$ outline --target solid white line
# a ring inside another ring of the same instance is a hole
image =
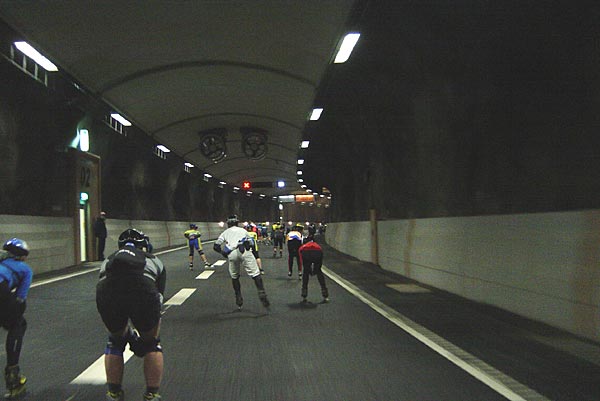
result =
[[[104,361],[104,355],[99,358],[83,372],[72,381],[71,384],[76,384],[80,385],[85,384],[102,385],[106,383],[106,377]],[[123,355],[124,359],[125,364],[133,355],[133,354],[128,347],[124,352]]]
[[[30,288],[35,288],[35,287],[44,285],[63,280],[81,275],[96,271],[99,271],[99,268],[94,268],[92,269],[69,274],[62,276],[57,277],[44,280],[34,283],[31,284]]]
[[[215,271],[213,270],[205,270],[199,275],[194,279],[199,280],[205,280],[209,278]]]
[[[326,275],[370,307],[415,338],[453,363],[477,379],[490,387],[511,401],[548,401],[548,399],[463,350],[408,318],[360,289],[323,266],[322,270]]]
[[[92,268],[88,270],[68,274],[48,279],[33,283],[30,286],[30,288],[34,288],[40,286],[67,279],[81,275],[86,274],[93,272],[99,271],[99,267],[95,268]],[[172,252],[183,249],[187,249],[188,246],[179,247],[170,249],[154,253],[154,255],[160,255]],[[210,243],[215,241],[213,240],[204,242],[202,243]],[[216,262],[215,265],[219,266]]]
[[[181,305],[187,298],[193,294],[196,290],[195,288],[183,288],[167,301],[163,304],[166,305]]]

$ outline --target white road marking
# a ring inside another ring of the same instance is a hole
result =
[[[184,288],[180,290],[179,290],[176,294],[163,304],[166,305],[181,305],[187,298],[193,294],[196,290],[195,288]]]
[[[227,261],[222,259],[221,259],[217,261],[211,266],[220,266],[224,265]]]
[[[205,280],[209,278],[215,271],[213,270],[205,270],[199,275],[194,279],[199,280]]]
[[[97,268],[92,268],[88,270],[67,274],[33,283],[30,286],[30,288],[34,288],[40,286],[67,279],[81,275],[93,272],[99,271],[100,267],[95,267]],[[185,246],[179,247],[166,250],[154,253],[154,255],[160,255],[172,252],[183,249],[187,249],[188,247],[187,245]],[[220,260],[213,265],[219,266],[226,262],[219,264]],[[212,240],[204,242],[202,243],[210,243],[216,241]]]
[[[80,385],[85,384],[102,385],[106,383],[106,377],[104,361],[104,354],[98,359],[70,383]],[[126,363],[134,354],[127,348],[124,352],[124,362]]]
[[[477,379],[490,387],[511,401],[550,401],[533,390],[520,383],[439,336],[409,319],[395,310],[365,292],[323,266],[322,270],[325,274],[363,302],[409,334]]]
[[[85,384],[102,385],[106,383],[106,376],[104,362],[104,355],[102,355],[83,372],[72,381],[71,384],[79,384],[77,385]],[[163,305],[166,305],[161,315],[172,305],[180,305],[197,289],[189,289],[183,288]],[[133,355],[128,346],[123,355],[125,364]]]

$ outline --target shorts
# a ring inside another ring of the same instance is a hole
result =
[[[141,275],[117,276],[112,275],[102,280],[96,286],[96,299],[97,309],[108,331],[112,333],[121,332],[127,325],[130,318],[135,328],[142,332],[149,331],[159,324],[161,313],[160,293],[151,279]]]
[[[198,239],[194,239],[189,241],[189,256],[193,256],[194,254],[194,250],[198,250],[199,254],[201,255],[204,253],[200,242]]]

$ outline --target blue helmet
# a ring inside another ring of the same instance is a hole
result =
[[[196,225],[194,223],[190,223],[189,226],[190,229],[192,229],[196,228]]]
[[[7,251],[11,254],[15,256],[27,256],[29,253],[29,248],[26,242],[18,238],[12,238],[5,242],[2,248]]]

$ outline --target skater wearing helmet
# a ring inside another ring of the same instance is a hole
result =
[[[229,271],[236,298],[236,303],[239,309],[241,309],[243,302],[239,278],[242,266],[246,272],[254,281],[258,292],[259,298],[264,307],[268,308],[270,304],[267,298],[258,264],[251,250],[254,242],[243,228],[238,226],[239,221],[236,215],[231,215],[227,221],[228,228],[221,234],[213,245],[213,249],[217,252],[228,258],[229,266]]]
[[[159,392],[163,371],[163,357],[159,334],[163,296],[166,284],[166,271],[161,261],[155,256],[147,252],[147,240],[141,231],[130,228],[121,233],[118,240],[119,250],[108,257],[101,266],[99,280],[96,289],[96,301],[98,311],[109,333],[105,351],[105,366],[108,389],[106,396],[106,401],[124,401],[122,386],[124,363],[123,353],[128,343],[131,350],[135,355],[144,359],[144,373],[146,384],[143,400],[154,401],[162,400]]]
[[[27,326],[26,320],[23,315],[26,308],[26,300],[31,283],[33,274],[31,269],[25,261],[29,253],[29,248],[26,242],[17,238],[12,238],[4,243],[3,248],[4,252],[0,253],[0,325],[8,331],[6,342],[6,350],[7,362],[4,374],[7,391],[5,398],[12,399],[25,392],[26,377],[20,374],[19,361],[24,336]]]
[[[184,236],[188,239],[189,251],[189,269],[193,271],[193,265],[194,251],[196,250],[203,261],[206,269],[212,265],[208,261],[206,256],[203,250],[202,245],[200,240],[201,234],[196,224],[192,223],[190,225],[190,229],[184,232]]]

